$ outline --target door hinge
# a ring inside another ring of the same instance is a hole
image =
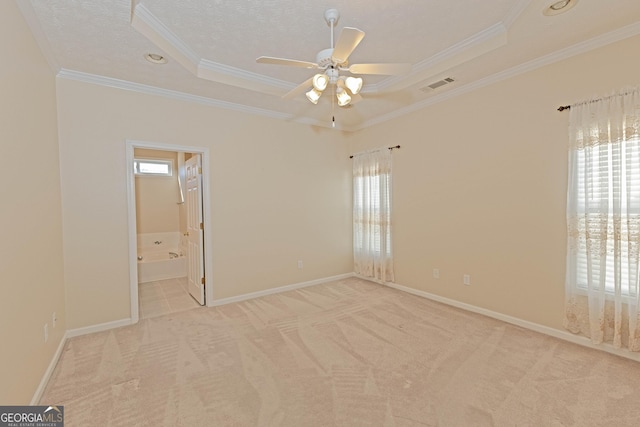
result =
[[[198,174],[200,174],[201,176],[202,172],[202,168],[200,167],[198,167]]]
[[[202,277],[201,280],[201,284],[204,285],[205,285],[205,277]]]
[[[200,224],[200,229],[203,230],[204,228],[202,221]]]

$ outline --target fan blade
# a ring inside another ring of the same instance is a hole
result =
[[[348,71],[354,74],[363,74],[386,75],[390,75],[405,74],[410,72],[412,67],[410,63],[374,63],[370,64],[354,64],[349,67]]]
[[[257,58],[255,62],[260,63],[278,65],[291,66],[305,68],[310,69],[317,68],[317,64],[305,61],[294,60],[290,59],[272,57],[262,56]]]
[[[309,79],[299,85],[283,96],[284,99],[291,99],[297,96],[312,87],[312,79],[314,78],[309,78]]]
[[[364,32],[356,28],[348,27],[344,27],[335,45],[332,55],[332,61],[337,64],[341,64],[347,61],[347,59],[363,38],[365,34]]]

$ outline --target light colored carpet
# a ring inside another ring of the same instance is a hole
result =
[[[187,277],[163,280],[144,283],[138,285],[139,297],[139,317],[143,319],[160,316],[199,307],[199,304],[189,295],[187,286]]]
[[[640,426],[640,363],[582,347],[355,278],[213,308],[204,307],[143,320],[137,325],[69,339],[40,404],[64,404],[67,426],[465,426]]]

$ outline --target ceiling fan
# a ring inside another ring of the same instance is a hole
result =
[[[339,17],[338,9],[328,9],[324,15],[325,20],[331,28],[331,47],[323,50],[317,54],[315,63],[311,62],[282,58],[263,56],[256,59],[257,63],[281,65],[321,70],[321,71],[286,94],[283,98],[290,99],[307,90],[306,95],[309,100],[316,105],[324,90],[331,87],[339,106],[344,107],[361,100],[359,93],[363,83],[363,78],[343,75],[347,73],[357,75],[392,75],[408,73],[411,69],[411,64],[405,63],[383,63],[355,64],[349,65],[348,58],[366,34],[357,28],[344,27],[337,41],[334,46],[334,29]]]

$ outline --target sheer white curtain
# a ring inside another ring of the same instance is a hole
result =
[[[638,316],[640,248],[640,87],[602,99],[572,105],[570,112],[570,134],[567,212],[568,241],[567,258],[565,327],[571,331],[588,335],[595,344],[605,342],[634,351],[640,351],[640,320]]]
[[[355,155],[353,161],[353,222],[354,244],[354,272],[381,282],[394,281],[391,236],[391,187],[392,167],[391,150],[385,148]]]

